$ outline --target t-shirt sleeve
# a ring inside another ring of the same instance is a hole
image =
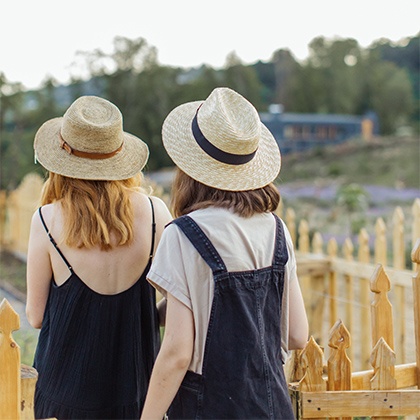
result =
[[[150,269],[147,275],[149,281],[162,295],[166,297],[168,292],[190,309],[192,309],[190,294],[187,279],[186,265],[188,264],[188,260],[185,249],[185,240],[182,236],[184,235],[176,225],[171,224],[165,228],[158,246]]]

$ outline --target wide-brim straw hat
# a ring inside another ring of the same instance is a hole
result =
[[[281,165],[281,157],[278,145],[274,137],[261,121],[257,112],[253,105],[241,95],[228,88],[215,88],[205,101],[196,101],[183,104],[177,107],[168,115],[163,124],[162,131],[162,138],[165,149],[178,168],[197,181],[208,186],[222,190],[237,191],[253,190],[264,187],[276,179],[279,173]]]
[[[121,180],[130,178],[140,172],[147,162],[149,154],[148,146],[138,137],[123,131],[123,119],[120,110],[113,104],[107,100],[94,96],[82,96],[72,103],[63,116],[49,120],[42,125],[36,133],[34,143],[35,157],[47,170],[67,177],[91,180]]]

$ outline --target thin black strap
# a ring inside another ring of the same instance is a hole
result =
[[[273,213],[276,223],[276,233],[275,246],[272,265],[277,268],[284,267],[288,260],[288,254],[286,244],[285,236],[283,226],[283,224],[278,216]]]
[[[176,219],[172,222],[178,226],[187,237],[211,269],[213,273],[213,276],[227,271],[226,267],[222,259],[212,243],[195,221],[189,216],[185,215]]]
[[[42,214],[41,207],[39,207],[38,211],[41,221],[48,236],[52,244],[59,254],[67,266],[69,270],[73,273],[73,270],[70,264],[65,257],[62,252],[59,248],[56,242],[50,233]]]
[[[150,197],[148,197],[151,205],[152,217],[152,237],[151,248],[149,257],[150,261],[153,257],[154,253],[155,242],[156,228],[155,216],[153,203]]]

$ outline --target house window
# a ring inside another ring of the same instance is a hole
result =
[[[326,139],[328,135],[328,131],[326,126],[323,126],[321,125],[316,127],[316,138],[320,140],[324,140]]]
[[[329,139],[336,139],[337,135],[337,127],[333,125],[332,125],[328,127],[328,135]]]
[[[293,137],[293,126],[289,125],[286,125],[284,128],[284,137],[287,139],[292,139]]]

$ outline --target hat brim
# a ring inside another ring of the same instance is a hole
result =
[[[68,177],[73,178],[95,180],[120,180],[127,179],[132,177],[141,171],[147,162],[149,155],[149,150],[147,144],[137,137],[124,131],[123,136],[124,140],[122,148],[117,154],[109,158],[103,159],[97,159],[81,158],[69,153],[60,147],[60,133],[63,117],[60,117],[49,120],[42,125],[35,135],[34,146],[36,158],[46,170]]]
[[[196,101],[177,106],[165,119],[162,129],[162,141],[167,152],[175,164],[184,172],[192,178],[208,186],[222,190],[237,191],[253,190],[264,187],[275,180],[279,173],[281,166],[281,156],[277,142],[265,125],[261,122],[261,135],[258,149],[254,157],[250,162],[240,165],[231,165],[220,162],[208,155],[197,143],[192,133],[192,121],[198,108],[204,101]]]

